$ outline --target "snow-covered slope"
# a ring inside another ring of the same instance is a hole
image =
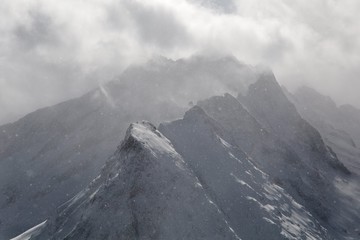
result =
[[[154,126],[147,122],[134,123],[129,127],[125,139],[114,155],[110,158],[101,173],[89,186],[60,208],[59,214],[48,222],[41,233],[30,239],[167,239],[238,239],[227,222],[225,216],[212,201],[197,178],[188,167],[182,158],[175,150],[169,140],[164,137]]]

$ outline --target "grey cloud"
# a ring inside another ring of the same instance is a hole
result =
[[[141,39],[144,44],[153,44],[161,48],[165,48],[180,47],[188,44],[191,37],[189,36],[185,25],[182,24],[180,20],[175,17],[172,11],[162,7],[145,6],[137,2],[127,1],[127,6],[131,15],[134,20],[136,24],[135,26]]]
[[[58,44],[59,40],[59,36],[57,36],[57,32],[52,20],[51,17],[37,10],[29,10],[29,22],[25,23],[20,23],[14,30],[14,35],[19,45],[25,49],[31,49],[39,45],[53,45]]]
[[[128,64],[145,61],[152,56],[159,54],[171,58],[185,57],[195,53],[207,53],[232,54],[245,63],[267,65],[273,69],[279,81],[291,90],[303,84],[314,87],[324,94],[332,96],[339,103],[351,103],[360,107],[359,89],[360,35],[359,15],[360,4],[359,0],[315,0],[307,3],[302,0],[287,1],[279,0],[179,0],[175,1],[163,0],[142,1],[138,0],[97,0],[79,1],[20,0],[4,2],[0,7],[0,109],[0,124],[14,119],[37,108],[55,103],[82,94],[100,83],[111,79],[120,73]]]
[[[271,41],[263,47],[263,58],[267,60],[265,61],[271,62],[278,61],[282,61],[285,56],[285,55],[294,50],[294,47],[292,41],[284,36],[278,31],[275,31],[271,36]]]
[[[234,2],[234,0],[189,0],[189,2],[194,2],[198,3],[203,6],[211,9],[217,12],[221,13],[225,13],[227,14],[232,13],[236,13],[237,9],[236,5]]]

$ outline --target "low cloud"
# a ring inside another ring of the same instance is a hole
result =
[[[63,1],[47,0],[19,0],[3,2],[0,7],[0,109],[0,123],[11,121],[26,113],[47,105],[80,95],[102,82],[107,81],[118,75],[131,63],[143,62],[155,55],[162,55],[172,58],[186,57],[195,53],[232,54],[242,61],[251,64],[261,64],[271,66],[280,82],[291,89],[303,84],[314,87],[324,94],[330,95],[339,103],[351,103],[360,107],[359,89],[360,37],[359,16],[360,2],[356,0],[315,0],[310,3],[299,0],[290,1],[280,0],[261,1],[257,0],[180,0],[176,1],[162,0],[143,1],[135,0],[67,0]]]

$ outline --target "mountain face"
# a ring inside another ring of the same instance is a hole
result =
[[[113,142],[120,141],[118,136],[114,136],[112,132],[122,133],[124,130],[116,126],[113,122],[117,117],[112,111],[98,90],[77,99],[31,113],[19,121],[1,127],[0,174],[0,238],[6,239],[47,218],[57,206],[66,201],[83,188],[96,176],[104,163],[102,159],[106,159],[113,150]]]
[[[161,124],[159,128],[173,143],[175,147],[193,169],[200,180],[209,192],[214,202],[229,219],[229,223],[237,234],[243,239],[264,239],[265,235],[267,239],[298,239],[300,235],[304,238],[325,239],[331,239],[320,224],[306,209],[292,198],[283,188],[272,181],[268,174],[264,173],[252,159],[238,147],[236,143],[220,124],[206,114],[204,110],[196,106],[187,112],[183,119],[168,123]]]
[[[16,240],[32,235],[32,239],[262,239],[320,239],[357,239],[360,208],[359,179],[352,169],[342,163],[343,157],[337,142],[331,145],[322,131],[303,115],[289,94],[283,91],[272,73],[260,71],[242,64],[232,57],[217,59],[194,57],[190,59],[173,61],[161,57],[141,66],[130,67],[120,78],[79,98],[31,113],[17,122],[0,127],[0,238],[8,239],[48,219],[46,222],[30,230]],[[147,119],[156,124],[161,123],[158,130],[147,121],[134,124],[125,132],[130,122]],[[109,155],[125,135],[125,139],[114,155],[107,161]],[[196,106],[186,110],[197,102]]]
[[[243,239],[285,239],[343,239],[343,235],[337,233],[293,197],[287,190],[261,169],[261,166],[237,146],[236,141],[220,123],[211,117],[199,106],[195,106],[185,113],[184,118],[174,121],[160,124],[159,131],[147,121],[130,125],[124,140],[115,153],[107,162],[101,173],[88,187],[58,209],[58,213],[31,235],[31,239]],[[228,94],[223,98],[231,98]],[[17,240],[23,240],[20,236]]]
[[[244,96],[239,95],[238,98],[255,118],[271,133],[277,136],[291,147],[297,155],[301,161],[299,169],[306,170],[300,174],[302,181],[296,181],[294,185],[292,180],[284,182],[290,183],[292,188],[296,191],[300,198],[304,199],[304,204],[325,223],[328,224],[337,231],[343,231],[353,236],[357,236],[358,232],[357,227],[354,227],[353,222],[359,222],[359,209],[360,205],[358,200],[360,196],[358,187],[359,179],[354,173],[352,177],[349,170],[336,155],[337,151],[327,146],[319,132],[305,120],[301,117],[296,108],[288,99],[276,81],[273,74],[267,74],[260,77],[258,81],[250,85],[248,93]]]
[[[269,73],[270,74],[263,74],[258,81],[250,86],[247,95],[244,97],[240,95],[239,96],[240,101],[244,104],[252,115],[270,132],[274,134],[289,144],[293,145],[293,149],[307,161],[307,164],[317,167],[322,164],[322,161],[326,161],[334,168],[348,174],[349,172],[347,168],[342,164],[325,144],[319,132],[305,120],[301,117],[296,108],[288,99],[277,82],[273,74]],[[319,159],[324,159],[321,161],[317,161],[313,158],[316,154]]]
[[[337,192],[346,197],[342,197],[338,201],[344,208],[341,215],[351,215],[352,210],[356,215],[349,218],[355,222],[359,222],[358,218],[360,209],[360,150],[358,146],[360,119],[360,111],[352,106],[346,105],[338,107],[332,99],[323,95],[308,87],[302,87],[292,94],[284,90],[288,97],[295,105],[304,119],[305,119],[318,129],[327,145],[329,145],[343,163],[352,173],[352,177],[344,179],[339,178],[335,178],[334,183]],[[359,230],[354,231],[358,233]],[[340,223],[340,225],[345,223]]]
[[[114,155],[110,158],[101,173],[88,187],[62,206],[59,214],[48,222],[41,232],[34,235],[32,239],[169,239],[239,239],[226,221],[226,217],[211,200],[199,180],[173,147],[169,140],[164,137],[154,126],[147,122],[142,122],[131,125],[127,131],[125,139]]]
[[[312,202],[311,206],[323,219],[328,217],[328,210],[325,206],[321,196],[326,196],[323,190],[328,187],[319,175],[318,171],[311,168],[305,163],[302,155],[298,155],[292,147],[270,132],[269,132],[259,123],[245,109],[239,101],[230,95],[226,95],[223,97],[213,97],[198,104],[203,107],[207,113],[220,123],[222,127],[233,140],[238,147],[244,149],[252,159],[270,174],[274,181],[280,183],[290,191],[294,192],[293,196],[299,194],[307,198],[306,204]],[[316,187],[320,187],[317,191],[313,191]],[[252,134],[245,134],[249,132]],[[245,118],[247,121],[243,121]],[[316,194],[322,192],[322,194]]]
[[[132,124],[128,130],[125,139],[116,152],[108,161],[101,173],[87,188],[59,208],[59,213],[43,225],[40,230],[33,233],[30,239],[241,239],[287,239],[298,239],[298,236],[311,239],[332,239],[318,221],[279,186],[269,181],[268,175],[259,169],[246,154],[226,141],[221,129],[200,107],[194,107],[186,113],[183,119],[161,125],[162,131],[174,136],[175,146],[153,126],[147,122]],[[179,149],[181,155],[174,149]]]
[[[242,105],[239,101],[227,93],[224,97],[215,97],[199,102],[199,103],[211,117],[217,121],[226,132],[228,136],[234,143],[238,147],[244,149],[253,160],[263,169],[268,173],[273,181],[281,185],[285,189],[299,202],[326,225],[339,231],[344,231],[338,226],[345,226],[353,231],[357,228],[351,223],[356,219],[359,212],[357,197],[352,196],[348,197],[348,193],[344,193],[341,189],[345,186],[353,190],[355,194],[358,190],[353,187],[355,185],[352,181],[358,182],[355,176],[348,175],[348,171],[325,145],[320,136],[313,145],[321,149],[328,149],[328,151],[310,150],[302,146],[302,141],[290,142],[289,138],[279,138],[280,134],[274,134],[272,129],[263,127]],[[296,113],[288,112],[298,117],[297,121],[305,121],[297,114],[296,109],[292,108]],[[345,179],[346,184],[336,184],[333,182],[339,182],[339,179]],[[314,135],[319,136],[318,132],[314,129],[310,128],[315,133],[311,133],[310,137]],[[272,99],[280,94],[271,94]],[[293,127],[295,130],[298,126],[294,124]],[[351,205],[355,206],[355,211]],[[308,123],[302,123],[306,126]],[[289,103],[287,99],[283,98],[285,100]],[[290,121],[286,122],[290,125]]]
[[[56,207],[69,199],[88,184],[97,174],[113,150],[124,136],[126,130],[130,123],[141,120],[146,119],[157,124],[163,121],[181,117],[188,107],[190,101],[196,102],[197,100],[230,91],[245,91],[248,84],[256,80],[257,74],[256,70],[241,63],[232,57],[216,59],[200,57],[194,57],[189,59],[174,61],[163,58],[153,60],[143,66],[134,66],[129,68],[117,79],[79,98],[33,112],[14,123],[5,125],[0,127],[0,238],[6,239],[22,232],[47,218],[47,216],[53,214]]]

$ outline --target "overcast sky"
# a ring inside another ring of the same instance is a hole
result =
[[[12,121],[25,114],[41,107],[53,104],[71,97],[78,96],[102,82],[110,80],[122,72],[125,67],[134,62],[140,62],[154,55],[163,55],[174,59],[189,56],[195,53],[234,54],[239,60],[253,65],[262,64],[270,66],[281,83],[291,89],[303,84],[314,87],[323,93],[332,96],[338,103],[352,103],[360,108],[360,0],[354,0],[199,0],[56,0],[11,0],[0,3],[0,123]]]

